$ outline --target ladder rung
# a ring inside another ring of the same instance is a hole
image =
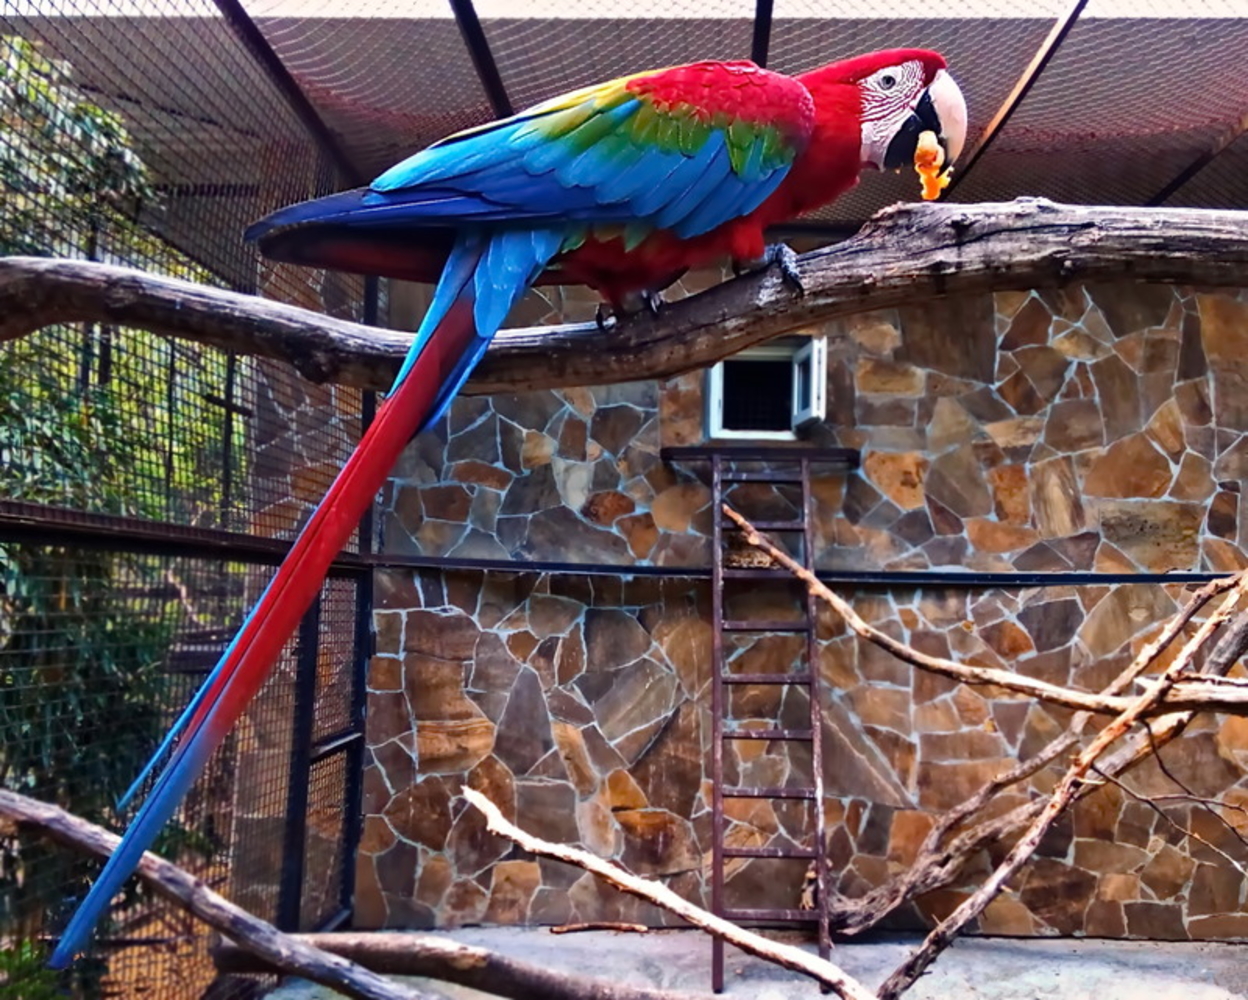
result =
[[[815,788],[807,787],[725,787],[722,791],[723,796],[731,798],[805,799],[813,800],[815,796]]]
[[[798,520],[776,520],[772,521],[751,521],[752,526],[758,530],[771,531],[805,531],[805,522]],[[728,530],[742,531],[746,530],[730,520],[721,520],[721,526]]]
[[[799,473],[788,473],[765,471],[750,472],[734,471],[721,474],[721,482],[729,482],[733,483],[748,482],[782,483],[799,484],[803,481]]]
[[[754,847],[724,847],[723,856],[730,858],[804,859],[815,859],[816,851],[812,848]]]
[[[773,729],[735,729],[726,731],[721,735],[725,739],[768,740],[808,741],[812,740],[812,729],[791,729],[775,728]]]
[[[812,679],[812,674],[792,672],[794,673],[742,673],[722,675],[721,682],[728,684],[809,684]]]
[[[747,620],[724,620],[721,627],[724,631],[797,632],[806,632],[810,630],[810,625],[809,621],[787,620],[766,620],[748,621]]]
[[[726,579],[747,579],[751,580],[772,579],[781,579],[785,578],[798,580],[789,570],[782,568],[775,569],[757,568],[724,568],[721,575]]]
[[[721,916],[730,920],[743,920],[766,921],[770,920],[800,922],[818,922],[820,918],[818,910],[784,909],[740,909],[730,908],[723,911]]]

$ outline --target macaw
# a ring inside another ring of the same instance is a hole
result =
[[[692,267],[726,258],[746,267],[775,262],[792,279],[792,251],[767,246],[765,228],[825,205],[853,187],[864,169],[898,169],[916,161],[920,143],[942,147],[945,175],[966,141],[966,104],[941,55],[924,49],[895,49],[840,61],[795,77],[766,70],[749,61],[703,62],[636,74],[554,98],[506,119],[454,134],[391,167],[366,187],[290,206],[255,224],[245,233],[271,259],[436,283],[432,301],[385,401],[356,449],[296,539],[287,557],[192,702],[127,795],[128,801],[162,762],[153,788],[60,940],[50,964],[63,968],[82,948],[96,922],[266,677],[283,646],[320,590],[324,576],[412,436],[443,413],[526,288],[538,281],[587,284],[624,312]]]

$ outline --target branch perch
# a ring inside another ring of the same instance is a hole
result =
[[[511,840],[528,852],[573,864],[588,871],[621,890],[668,910],[691,924],[727,941],[742,950],[794,971],[805,974],[828,986],[846,1000],[874,1000],[874,994],[834,964],[792,946],[772,941],[746,930],[683,899],[666,886],[634,875],[584,850],[543,840],[524,831],[506,819],[496,805],[478,791],[465,786],[461,794],[486,815],[488,830]]]
[[[136,873],[160,896],[193,913],[214,929],[230,937],[281,972],[306,978],[358,1000],[438,1000],[433,994],[395,983],[336,955],[327,954],[285,934],[222,897],[182,869],[148,851],[140,859]],[[121,838],[60,808],[0,788],[0,815],[21,825],[31,826],[59,844],[105,857],[112,855]]]
[[[374,971],[395,976],[421,976],[467,986],[490,995],[525,1000],[698,1000],[690,993],[639,987],[561,972],[440,936],[402,932],[339,932],[292,935],[293,939],[325,952],[341,956]],[[222,944],[213,950],[215,965],[222,972],[247,973],[272,972],[272,967],[236,944]]]
[[[497,337],[464,392],[482,394],[665,377],[706,366],[751,345],[808,325],[859,312],[929,303],[934,297],[1058,286],[1084,280],[1128,280],[1240,287],[1248,270],[1248,212],[1059,205],[1039,198],[1006,203],[897,205],[880,212],[853,239],[802,256],[799,269],[807,294],[798,297],[771,269],[737,278],[662,309],[657,317],[642,313],[601,332],[593,323],[505,331]],[[410,335],[356,324],[270,301],[92,262],[15,257],[0,260],[0,341],[17,338],[54,323],[92,321],[137,327],[289,363],[311,380],[383,390],[389,386],[411,339]]]

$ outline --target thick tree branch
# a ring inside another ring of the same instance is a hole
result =
[[[210,926],[233,939],[283,973],[301,976],[359,1000],[437,1000],[432,994],[393,982],[338,956],[323,953],[283,933],[207,888],[202,882],[171,863],[147,851],[140,860],[136,873],[158,894],[196,915]],[[112,854],[121,838],[57,807],[0,788],[0,816],[22,826],[30,826],[61,845],[106,857]]]
[[[457,983],[494,996],[525,1000],[698,1000],[693,994],[641,987],[566,973],[439,936],[406,932],[340,932],[290,935],[292,939],[322,951],[345,958],[373,971],[393,976],[416,976]],[[224,942],[212,951],[218,971],[237,973],[271,972],[273,967],[239,945]]]
[[[806,294],[798,297],[771,270],[744,276],[662,309],[657,317],[641,314],[603,332],[590,323],[507,331],[497,338],[465,391],[479,393],[598,384],[667,376],[703,367],[755,343],[816,323],[852,313],[924,303],[938,296],[1056,286],[1082,280],[1130,280],[1238,287],[1248,282],[1248,213],[1179,209],[1066,206],[1028,198],[1007,204],[899,204],[876,215],[855,238],[800,258]],[[411,336],[332,319],[306,310],[102,264],[28,258],[0,259],[0,340],[17,338],[54,322],[95,321],[139,327],[291,363],[309,379],[383,390],[388,387]]]
[[[506,819],[496,805],[478,791],[465,786],[461,792],[469,802],[485,814],[488,830],[511,840],[530,853],[552,858],[581,867],[619,889],[656,905],[741,949],[786,968],[808,975],[829,987],[846,1000],[874,1000],[874,995],[864,986],[834,964],[793,946],[773,941],[744,929],[685,900],[666,886],[632,874],[614,864],[578,848],[546,841],[524,831]]]

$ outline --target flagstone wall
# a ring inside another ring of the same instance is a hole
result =
[[[829,418],[812,439],[862,449],[861,471],[818,480],[820,565],[835,568],[1151,573],[1236,569],[1248,563],[1248,518],[1239,501],[1248,455],[1248,304],[1239,296],[1154,286],[1101,286],[973,299],[829,324]],[[591,848],[704,902],[707,890],[709,585],[699,580],[393,569],[378,575],[377,654],[371,670],[364,840],[359,858],[356,922],[362,927],[663,918],[560,865],[536,861],[489,835],[457,793],[467,781],[537,834]],[[385,498],[385,548],[396,553],[626,565],[705,566],[709,558],[710,496],[697,467],[665,464],[661,446],[702,442],[700,375],[654,383],[457,401],[448,418],[410,446]],[[1069,714],[916,674],[826,618],[820,626],[830,846],[839,892],[858,896],[905,866],[937,815],[1061,731]],[[1182,842],[1166,819],[1113,788],[1098,792],[1049,837],[1023,878],[983,916],[982,931],[1170,938],[1248,936],[1242,877],[1205,844]],[[919,649],[1094,688],[1112,677],[1185,598],[1184,585],[1156,580],[1119,586],[878,588],[848,593],[863,615]],[[1202,794],[1248,800],[1241,775],[1248,725],[1210,717],[1165,751],[1167,770]],[[731,814],[730,841],[773,846],[810,838],[802,804],[747,801]],[[741,742],[728,754],[733,783],[803,784],[811,765],[798,746]],[[803,865],[750,860],[731,870],[730,897],[754,905],[794,906]],[[733,690],[732,714],[745,723],[802,718],[801,694],[767,685]],[[801,656],[800,639],[770,634],[733,646],[732,670],[785,671]],[[770,619],[798,613],[793,590],[755,584],[728,599]],[[955,884],[897,915],[894,925],[917,926],[955,906],[964,888]],[[1175,804],[1165,811],[1221,848],[1234,838],[1203,809]],[[793,496],[753,486],[738,499],[758,516],[784,516]],[[1135,778],[1142,791],[1173,792],[1170,776],[1152,766]],[[1052,787],[1053,772],[1041,772],[1034,789]],[[548,297],[534,311],[567,309]]]

